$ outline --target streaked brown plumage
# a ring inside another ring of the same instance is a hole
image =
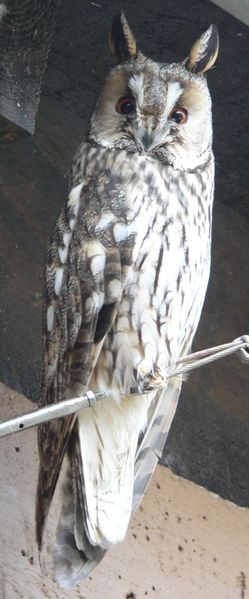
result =
[[[44,319],[44,351],[41,405],[60,401],[64,398],[81,394],[87,389],[102,390],[109,394],[108,398],[74,416],[40,426],[39,434],[40,469],[37,496],[37,539],[41,549],[43,529],[63,461],[68,464],[61,498],[62,510],[53,549],[57,578],[63,586],[69,586],[87,575],[103,556],[108,547],[124,538],[131,512],[140,499],[161,453],[176,407],[182,380],[168,381],[167,374],[178,358],[189,351],[200,316],[209,275],[214,168],[212,149],[211,101],[203,72],[212,66],[217,54],[218,38],[216,30],[212,25],[194,45],[186,62],[170,65],[155,63],[138,52],[135,39],[123,15],[114,20],[110,44],[120,64],[111,71],[94,110],[87,137],[79,149],[73,164],[69,198],[60,215],[51,238],[47,256]]]

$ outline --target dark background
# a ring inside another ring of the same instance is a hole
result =
[[[213,100],[214,126],[214,148],[216,160],[216,182],[211,279],[201,323],[195,341],[194,350],[229,341],[249,331],[249,267],[248,138],[248,62],[249,32],[247,27],[208,1],[202,0],[155,0],[151,2],[128,0],[124,2],[74,0],[74,2],[61,1],[57,10],[55,33],[43,81],[41,98],[34,137],[1,118],[0,123],[0,180],[1,184],[0,247],[0,325],[1,329],[0,352],[0,380],[36,401],[39,392],[42,276],[44,255],[49,234],[67,194],[67,175],[73,155],[82,137],[102,81],[113,62],[108,49],[108,31],[113,17],[123,8],[144,53],[159,61],[169,62],[185,58],[193,42],[210,23],[216,23],[220,32],[220,52],[216,67],[207,75]],[[163,462],[177,472],[240,504],[249,506],[249,370],[236,356],[193,373],[184,387],[177,413],[164,452]]]

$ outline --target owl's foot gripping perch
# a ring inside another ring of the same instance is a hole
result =
[[[157,389],[165,384],[165,378],[162,373],[161,369],[158,367],[154,367],[152,370],[148,371],[148,366],[142,362],[139,366],[134,372],[134,376],[137,382],[137,385],[131,388],[131,393],[137,393],[142,394],[147,393],[156,389]]]

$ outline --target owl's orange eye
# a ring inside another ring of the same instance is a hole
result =
[[[170,114],[169,115],[169,119],[173,120],[175,123],[180,124],[184,124],[187,122],[188,116],[188,112],[186,109],[179,107],[174,107]]]
[[[135,109],[135,101],[132,97],[126,96],[122,96],[118,101],[115,108],[117,113],[127,115],[132,113]]]

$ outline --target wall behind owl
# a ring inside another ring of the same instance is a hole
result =
[[[246,127],[248,82],[247,52],[249,36],[247,27],[206,0],[168,0],[112,2],[108,0],[85,2],[77,0],[73,4],[63,0],[58,11],[55,37],[43,83],[43,88],[35,135],[31,137],[2,119],[0,126],[2,191],[1,196],[3,221],[0,225],[2,245],[0,300],[2,337],[0,351],[0,379],[36,400],[39,391],[42,274],[44,254],[48,236],[66,196],[68,170],[75,150],[82,137],[101,84],[112,62],[107,43],[107,33],[113,17],[121,8],[125,11],[144,53],[163,62],[183,59],[199,33],[212,22],[217,24],[221,38],[220,56],[216,66],[208,76],[214,109],[214,147],[216,159],[216,192],[215,197],[212,275],[201,322],[194,346],[197,349],[229,340],[249,331],[248,305],[249,287],[248,267],[249,243],[248,234],[249,204],[247,200],[248,178],[248,136]],[[163,462],[179,473],[243,505],[249,505],[249,476],[248,469],[249,445],[249,402],[248,398],[249,372],[236,357],[191,375],[184,388],[177,414],[164,451]]]

